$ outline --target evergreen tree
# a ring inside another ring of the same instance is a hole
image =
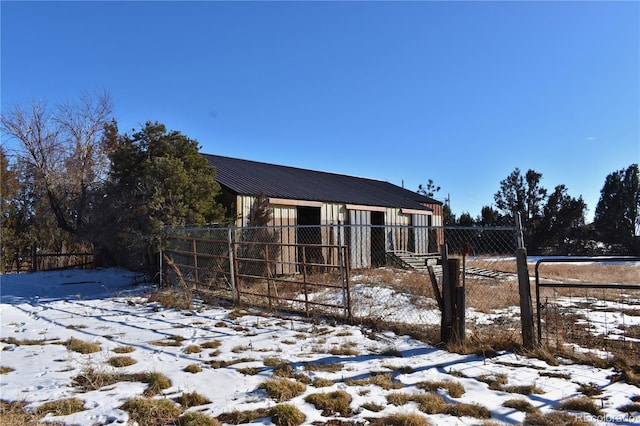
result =
[[[109,242],[104,247],[112,257],[117,258],[117,247],[126,248],[127,259],[114,259],[119,265],[124,263],[129,267],[153,272],[157,270],[157,254],[162,245],[162,232],[165,227],[199,226],[224,220],[224,209],[215,201],[221,189],[215,178],[215,171],[199,152],[199,144],[176,131],[168,132],[163,124],[148,122],[138,133],[118,136],[113,127],[105,133],[111,140],[104,142],[116,145],[111,157],[110,180],[106,197],[102,201],[105,213],[100,216],[106,230],[96,239]]]
[[[640,212],[640,189],[638,164],[633,164],[627,168],[612,173],[607,176],[595,211],[594,221],[595,229],[602,241],[618,246],[620,250],[633,253],[640,253],[639,237],[635,235],[635,224]]]
[[[429,179],[427,184],[428,185],[424,186],[420,183],[418,187],[417,193],[430,197],[434,197],[435,193],[439,191],[440,191],[441,187],[435,185],[432,179]]]
[[[538,248],[541,239],[540,230],[540,223],[542,216],[542,203],[546,198],[547,190],[540,185],[542,174],[529,169],[523,177],[519,168],[515,168],[514,170],[507,178],[500,182],[500,190],[494,196],[497,208],[502,211],[505,215],[512,216],[517,213],[520,213],[527,247],[534,251]]]
[[[490,206],[483,206],[481,210],[481,214],[476,220],[477,224],[484,226],[497,226],[502,225],[504,221],[504,217],[500,213],[499,211]]]
[[[458,225],[463,226],[472,226],[474,225],[474,221],[469,212],[463,212],[460,216],[459,220],[458,221]]]
[[[581,252],[584,248],[584,241],[582,241],[583,229],[585,222],[585,217],[586,205],[581,196],[577,199],[569,196],[565,185],[557,185],[553,192],[548,198],[543,210],[543,216],[540,229],[540,239],[541,245],[555,254],[572,254],[577,252]]]
[[[274,272],[275,263],[280,252],[280,245],[276,244],[279,239],[278,234],[272,229],[268,227],[271,223],[272,219],[272,209],[267,196],[262,193],[255,198],[250,210],[248,220],[247,227],[242,230],[240,241],[240,256],[243,260],[239,261],[239,270],[242,275],[261,276],[270,277]]]
[[[443,204],[443,224],[446,225],[455,225],[456,223],[456,218],[455,214],[453,214],[449,205],[449,204],[444,203],[446,204]]]

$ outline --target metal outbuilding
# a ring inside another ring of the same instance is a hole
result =
[[[284,229],[295,225],[351,225],[349,239],[351,262],[353,267],[367,267],[375,263],[376,252],[410,251],[419,254],[437,251],[441,237],[440,232],[430,232],[429,227],[443,225],[442,202],[381,180],[358,177],[240,159],[216,155],[205,155],[209,163],[216,171],[216,180],[222,187],[221,202],[232,217],[236,217],[236,226],[242,227],[247,225],[250,210],[258,195],[266,196],[272,209],[272,225]],[[335,239],[326,226],[319,226],[317,240],[309,243],[321,244]],[[301,238],[292,230],[290,234],[283,233],[281,238],[290,242]]]

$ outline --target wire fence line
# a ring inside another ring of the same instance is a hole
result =
[[[461,258],[463,282],[466,286],[469,330],[471,335],[480,340],[488,333],[493,333],[490,324],[500,323],[501,330],[511,328],[515,339],[519,339],[518,281],[514,253],[518,245],[515,227],[422,227],[331,224],[269,227],[175,229],[169,230],[166,248],[162,254],[164,284],[185,286],[208,298],[237,305],[252,306],[273,310],[297,312],[312,317],[333,317],[352,322],[371,325],[379,329],[397,329],[427,336],[437,336],[440,330],[442,315],[438,300],[442,280],[441,253],[433,249],[446,243],[449,256]]]
[[[537,260],[535,267],[535,277],[537,308],[538,340],[546,346],[567,350],[586,356],[590,354],[606,359],[620,357],[629,364],[636,366],[640,365],[640,257],[622,256],[601,256],[597,257],[543,258]]]

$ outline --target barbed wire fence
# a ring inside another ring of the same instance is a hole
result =
[[[441,253],[432,251],[438,244],[419,244],[420,238],[431,238],[447,244],[449,256],[461,258],[463,280],[467,290],[467,320],[471,337],[481,340],[495,334],[497,324],[518,339],[518,285],[514,253],[517,243],[515,227],[420,227],[330,224],[326,225],[269,227],[172,229],[168,232],[167,249],[162,253],[164,283],[189,288],[208,300],[279,311],[297,312],[310,317],[330,317],[354,323],[365,324],[379,330],[392,329],[437,341],[442,321],[441,300],[442,272]]]

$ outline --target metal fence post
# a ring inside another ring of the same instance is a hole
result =
[[[453,297],[451,290],[448,257],[448,248],[446,244],[442,244],[441,249],[442,275],[442,293],[443,305],[441,321],[441,341],[445,343],[449,343],[451,336],[451,330],[453,318],[453,313],[452,309],[453,305],[452,301]]]
[[[34,242],[34,244],[32,244],[31,256],[32,254],[32,264],[31,271],[33,272],[37,272],[38,270],[38,261],[37,250],[37,246]],[[18,271],[20,270],[21,266],[21,262],[20,260],[18,267]]]
[[[452,338],[455,343],[460,344],[464,344],[466,335],[465,321],[466,297],[466,289],[465,282],[460,280],[460,259],[449,259],[449,268],[451,290],[453,295],[453,309]]]
[[[163,271],[164,266],[163,263],[163,250],[162,247],[159,251],[159,286],[162,287],[163,287],[163,280],[164,282]]]
[[[239,293],[236,284],[235,276],[236,266],[234,237],[232,232],[232,228],[228,228],[227,231],[228,240],[229,262],[229,268],[230,282],[235,302],[238,303],[239,301]]]

